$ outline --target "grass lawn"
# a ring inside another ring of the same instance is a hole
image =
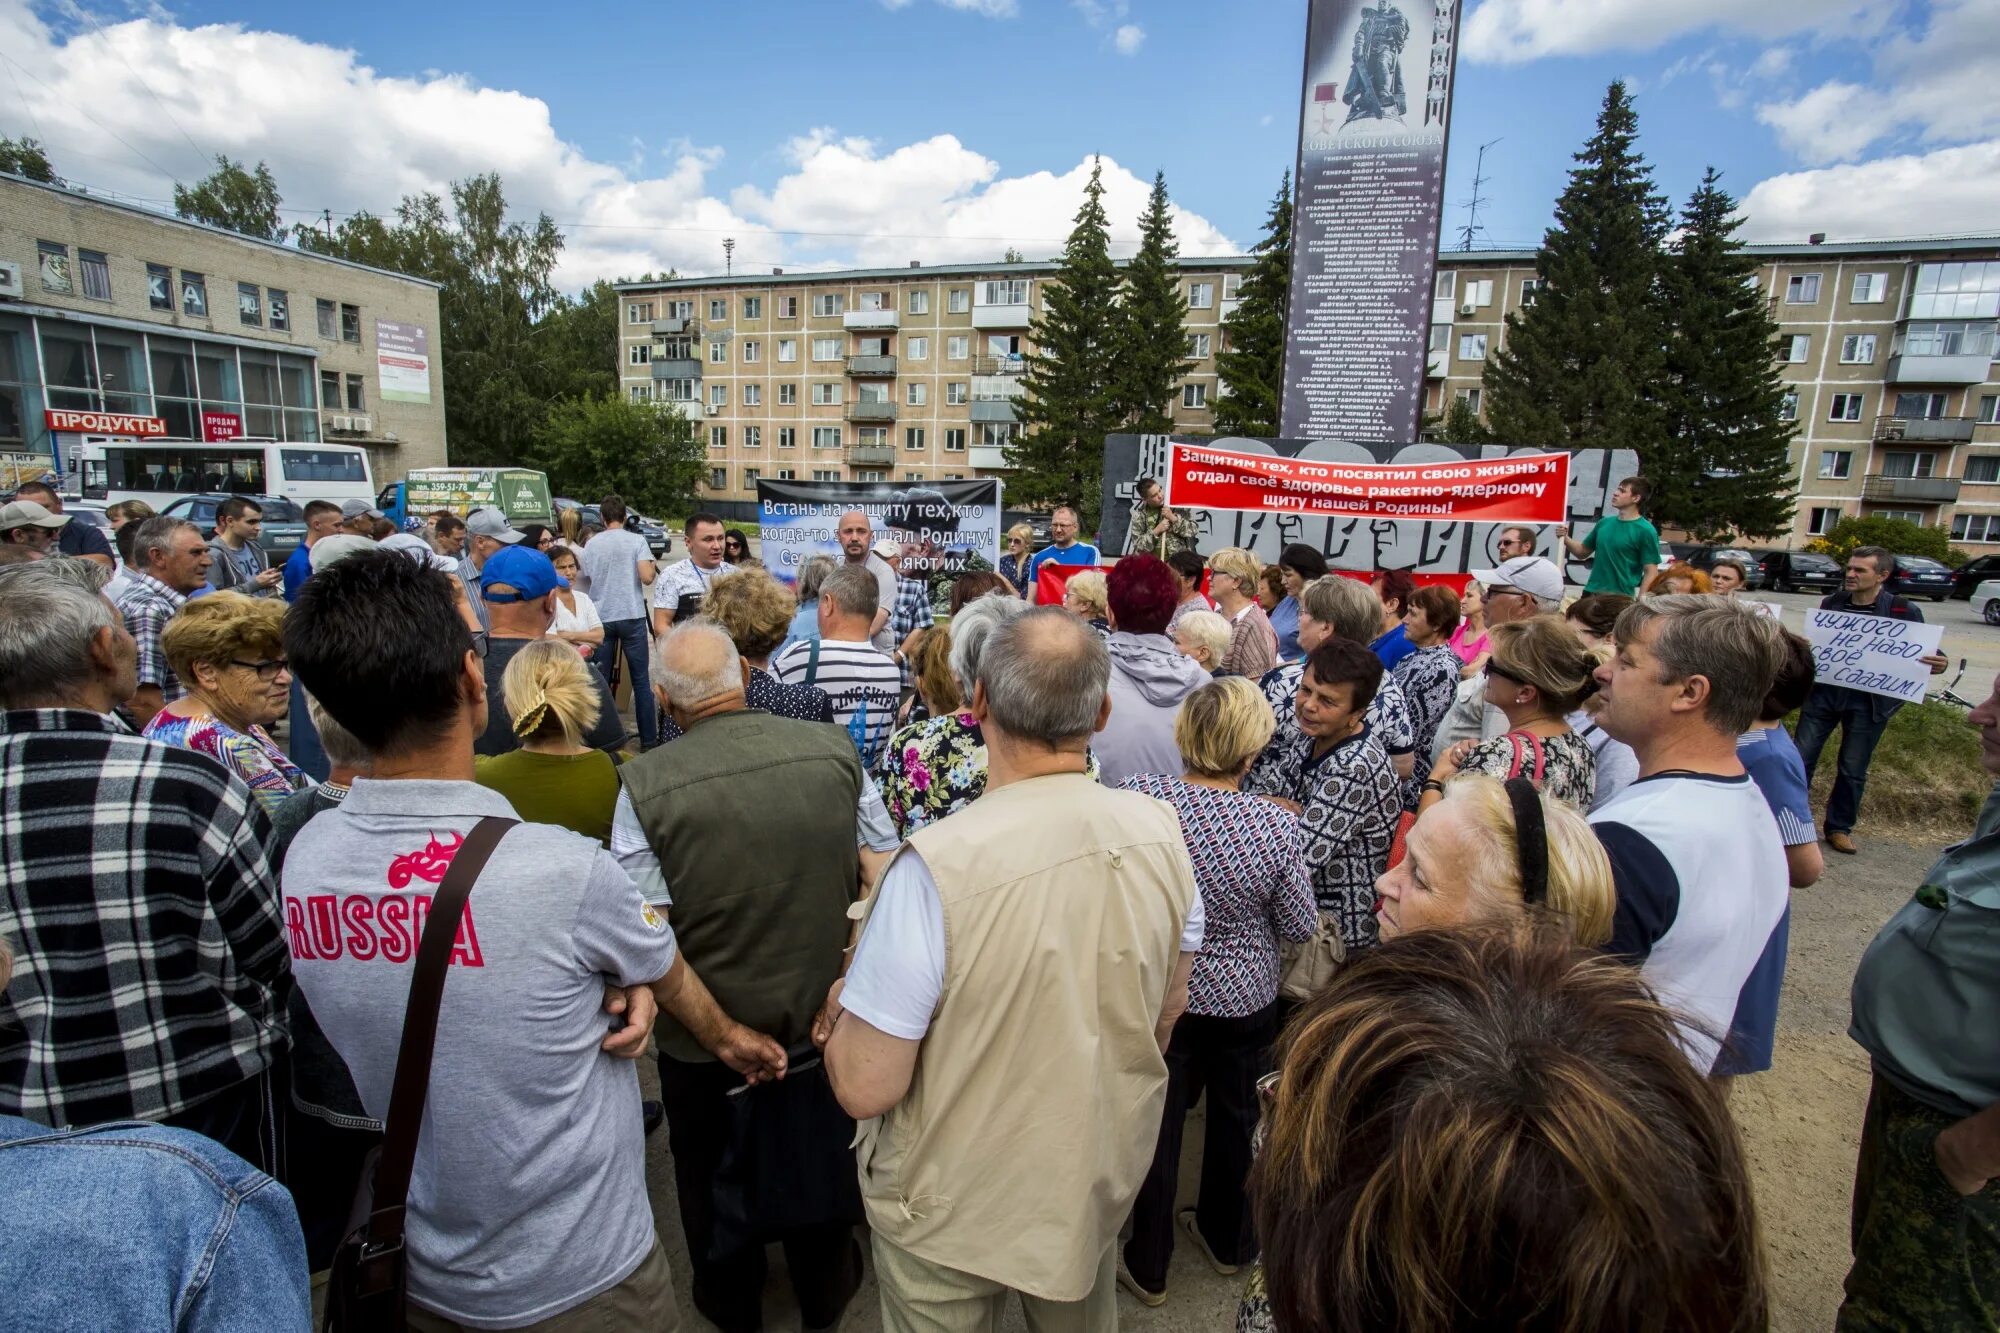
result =
[[[1863,832],[1903,832],[1913,837],[1958,839],[1968,835],[1979,808],[1995,784],[1981,766],[1979,738],[1963,710],[1941,703],[1905,704],[1892,718],[1874,754],[1869,771],[1862,818]],[[1826,744],[1813,787],[1815,806],[1822,809],[1834,775],[1839,735]],[[1796,729],[1796,715],[1787,721]]]

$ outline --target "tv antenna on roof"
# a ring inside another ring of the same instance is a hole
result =
[[[726,275],[733,275],[733,253],[736,243],[733,238],[726,238],[722,244],[725,251],[725,259]]]
[[[1483,162],[1487,150],[1503,140],[1502,136],[1479,146],[1471,197],[1462,204],[1468,211],[1466,224],[1458,229],[1459,249],[1463,251],[1471,251],[1478,235],[1482,230],[1477,221],[1478,210],[1481,206],[1490,202],[1482,193],[1484,183]]]

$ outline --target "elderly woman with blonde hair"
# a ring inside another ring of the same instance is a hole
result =
[[[1231,624],[1232,642],[1221,664],[1225,672],[1259,680],[1277,664],[1277,635],[1258,599],[1262,570],[1260,562],[1246,549],[1230,547],[1215,552],[1209,556],[1210,590],[1221,614]]]
[[[1230,646],[1231,634],[1229,622],[1216,612],[1201,610],[1182,614],[1172,630],[1172,636],[1177,649],[1208,671],[1212,677],[1222,677],[1234,674],[1223,670],[1222,661]]]
[[[1106,575],[1098,570],[1086,570],[1070,577],[1064,585],[1063,607],[1072,614],[1086,621],[1101,635],[1109,636],[1110,630],[1108,611],[1108,589]]]
[[[153,716],[142,733],[150,739],[209,755],[246,783],[267,816],[311,781],[280,749],[265,729],[287,714],[292,679],[282,642],[284,603],[220,591],[187,603],[168,623],[161,637],[162,653],[188,692]]]
[[[523,821],[560,825],[608,845],[619,785],[611,755],[584,745],[583,738],[598,719],[600,701],[590,667],[571,645],[554,638],[531,642],[517,652],[502,674],[501,692],[519,748],[504,754],[476,757],[475,780],[505,797]]]

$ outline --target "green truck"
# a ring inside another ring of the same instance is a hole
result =
[[[462,517],[478,507],[497,507],[514,527],[532,523],[554,526],[554,510],[547,474],[535,470],[515,468],[440,468],[411,471],[404,481],[391,484],[378,496],[377,507],[401,529],[413,517],[419,520],[439,510],[447,510]]]

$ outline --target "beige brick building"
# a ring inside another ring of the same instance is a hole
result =
[[[623,285],[619,374],[628,397],[665,402],[695,418],[710,445],[708,492],[719,506],[747,514],[758,476],[889,481],[1003,475],[1023,352],[1054,263],[1021,263],[699,278]],[[1800,430],[1793,449],[1798,501],[1794,542],[1826,530],[1843,515],[1890,514],[1949,529],[1955,541],[1974,550],[2000,549],[2000,381],[1993,368],[2000,311],[2000,237],[1846,244],[1752,245],[1761,266],[1756,280],[1787,340],[1781,372],[1791,387]],[[1426,409],[1437,413],[1456,395],[1478,396],[1484,360],[1504,343],[1506,314],[1532,298],[1534,254],[1526,251],[1452,251],[1441,254],[1431,333]],[[1181,272],[1190,307],[1186,329],[1195,365],[1173,404],[1176,430],[1208,433],[1219,385],[1213,359],[1249,257],[1189,259]]]
[[[212,435],[233,419],[242,438],[313,444],[323,442],[365,446],[377,486],[447,460],[437,284],[251,238],[78,192],[0,175],[0,454],[31,454],[64,461],[79,435],[48,430],[46,411],[68,409],[158,418],[170,440],[202,440],[205,413]]]

